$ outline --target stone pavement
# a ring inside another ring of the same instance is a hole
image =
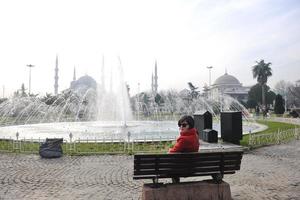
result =
[[[108,200],[110,199],[119,200],[140,199],[143,180],[132,180],[133,166],[133,156],[117,155],[81,156],[72,157],[67,156],[57,159],[42,159],[37,155],[20,155],[0,153],[0,200],[5,199],[92,199]],[[241,170],[232,175],[225,175],[224,180],[230,184],[233,200],[264,199],[271,199],[300,200],[300,140],[285,144],[261,148],[244,154],[242,162]],[[183,179],[183,181],[208,179],[209,177]]]

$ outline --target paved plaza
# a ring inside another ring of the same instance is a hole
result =
[[[64,156],[58,159],[42,159],[37,155],[21,155],[0,153],[0,199],[102,199],[100,200],[119,199],[125,200],[132,199],[140,199],[143,181],[132,180],[133,168],[133,156],[119,155],[77,156],[72,157],[68,156]],[[225,175],[224,180],[230,184],[233,200],[240,200],[251,199],[256,200],[261,199],[300,200],[300,140],[289,142],[291,143],[266,147],[245,153],[242,162],[241,170],[232,175]],[[182,181],[207,179],[211,177],[195,178],[184,179]]]

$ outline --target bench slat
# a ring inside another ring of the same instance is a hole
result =
[[[216,172],[200,172],[192,174],[191,174],[188,176],[186,177],[193,176],[209,176],[215,174],[219,174],[220,172],[218,171],[214,171]],[[153,175],[135,175],[132,177],[153,177],[151,178],[160,177],[168,178],[172,177],[168,174],[161,174],[157,175],[151,174]],[[228,170],[230,171],[224,171],[224,174],[234,174],[236,170],[231,170],[233,171]],[[184,177],[186,176],[181,176]]]
[[[220,166],[221,161],[215,161],[213,162],[200,162],[182,163],[160,163],[154,164],[156,163],[147,164],[143,164],[135,165],[135,168],[138,169],[144,169],[161,168],[176,168],[189,167],[193,168],[194,167],[200,166],[200,165],[204,167],[207,166]],[[233,162],[232,162],[228,164],[237,164]]]
[[[232,152],[196,152],[182,153],[178,153],[164,154],[166,153],[160,154],[136,154],[135,157],[140,157],[140,158],[144,157],[145,158],[152,158],[153,156],[162,157],[166,157],[170,158],[171,157],[185,157],[202,156],[217,156],[224,155],[222,156],[235,155],[240,155],[244,153],[241,151],[234,151]]]
[[[190,155],[186,154],[176,154],[176,156],[172,155],[174,154],[159,155],[161,154],[155,155],[155,154],[151,156],[149,155],[135,155],[134,160],[136,162],[151,162],[157,159],[162,160],[160,161],[169,160],[215,160],[221,158],[222,155],[214,155],[198,154],[194,154]],[[232,154],[228,155],[224,154],[222,158],[226,160],[231,159],[241,159],[242,155],[240,154]],[[167,155],[171,155],[169,157],[165,156]]]
[[[151,174],[153,175],[135,175],[134,174],[133,179],[145,179],[162,178],[172,178],[169,174],[165,174],[155,175]],[[210,176],[214,174],[218,174],[219,172],[217,171],[215,172],[207,172],[190,174],[185,176],[180,176],[183,177],[187,177],[204,176]],[[236,172],[234,171],[227,171],[222,174],[233,174]]]
[[[155,175],[164,174],[171,174],[169,175],[176,174],[189,174],[205,172],[214,172],[218,171],[220,173],[222,172],[221,168],[218,166],[214,166],[210,167],[206,167],[188,168],[176,168],[178,169],[172,168],[162,168],[158,170],[153,169],[141,170],[136,170],[134,171],[134,175],[144,175],[157,174]],[[224,173],[226,171],[239,170],[240,168],[240,166],[227,166],[223,168]]]
[[[158,157],[159,156],[151,158],[140,158],[138,157],[134,159],[134,162],[140,163],[139,162],[145,163],[149,162],[150,163],[158,159],[162,162],[172,161],[172,160],[180,162],[185,161],[205,161],[221,159],[221,156],[215,157],[217,156],[211,157],[195,157],[197,156],[191,157],[183,157],[179,158],[173,157],[170,158]],[[238,155],[234,156],[224,156],[223,159],[226,160],[234,160],[241,159],[242,157],[241,155]]]
[[[212,162],[202,162],[184,163],[150,163],[144,164],[134,165],[136,170],[147,169],[156,169],[167,168],[174,169],[187,167],[189,168],[193,168],[201,166],[202,167],[216,166],[220,166],[221,165],[221,161],[216,161]],[[225,162],[224,163],[224,167],[229,166],[238,166],[242,163],[239,161],[227,161]]]

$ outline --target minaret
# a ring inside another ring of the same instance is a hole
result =
[[[154,79],[153,74],[152,72],[151,83],[151,90],[153,94],[154,92]]]
[[[104,90],[105,88],[105,75],[104,74],[105,70],[105,66],[104,55],[102,55],[102,61],[101,76],[101,86]]]
[[[155,61],[155,67],[154,82],[154,90],[155,94],[157,94],[158,88],[158,83],[157,68],[157,61]]]
[[[73,81],[76,81],[76,69],[74,65],[73,79]]]
[[[54,90],[54,94],[57,95],[58,93],[58,57],[56,54],[56,64],[55,71],[55,75],[54,80],[55,78]]]

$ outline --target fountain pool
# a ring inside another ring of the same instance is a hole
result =
[[[70,140],[69,135],[71,132],[74,140],[100,140],[104,138],[107,139],[128,139],[128,133],[130,133],[130,140],[141,139],[145,139],[147,140],[160,138],[166,140],[175,139],[178,135],[177,121],[128,121],[125,127],[122,122],[114,121],[90,121],[88,122],[69,122],[47,123],[32,124],[13,126],[0,127],[0,138],[16,138],[16,133],[19,132],[19,138],[34,139],[57,138],[63,138],[68,141]],[[243,125],[243,130],[244,134],[250,133],[248,131],[254,132],[262,129],[262,127],[255,123],[248,123]],[[214,123],[214,129],[217,130],[220,137],[220,127],[218,123]]]

